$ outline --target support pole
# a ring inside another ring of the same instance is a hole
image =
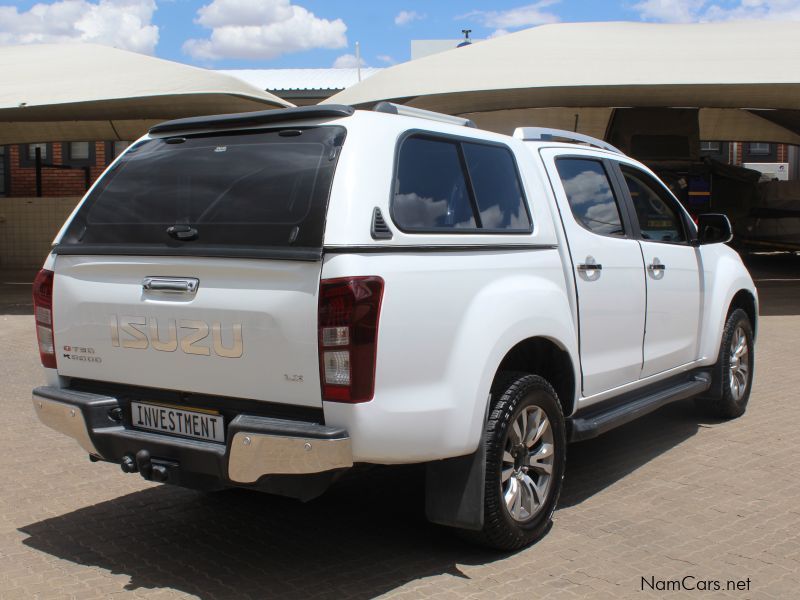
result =
[[[35,148],[35,177],[36,193],[36,197],[42,197],[42,164],[41,147],[37,146]]]

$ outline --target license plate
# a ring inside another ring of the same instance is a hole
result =
[[[224,425],[223,416],[213,411],[207,411],[200,409],[186,409],[170,405],[164,405],[135,402],[131,402],[132,425],[137,428],[210,441],[225,443]]]

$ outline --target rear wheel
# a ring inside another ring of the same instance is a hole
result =
[[[555,392],[548,382],[539,376],[517,373],[500,376],[493,389],[493,396],[496,400],[486,425],[486,468],[483,530],[476,532],[464,532],[473,540],[496,549],[514,550],[534,542],[548,530],[561,488],[565,464],[566,438],[563,413]]]
[[[747,313],[741,309],[735,309],[728,317],[723,331],[716,375],[721,383],[721,393],[699,399],[698,404],[707,413],[718,418],[729,419],[739,417],[745,412],[751,391],[754,360],[753,328]]]

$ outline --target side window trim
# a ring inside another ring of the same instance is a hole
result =
[[[514,236],[531,235],[535,229],[532,210],[529,203],[524,180],[514,151],[507,145],[500,142],[489,141],[421,129],[410,129],[403,132],[399,137],[395,145],[392,175],[389,197],[389,215],[396,228],[404,234],[414,235],[418,234],[469,235],[510,235]],[[459,157],[467,184],[469,198],[476,224],[481,223],[480,213],[462,144],[471,143],[504,149],[509,154],[514,169],[521,195],[522,204],[528,219],[528,229],[488,229],[476,227],[471,229],[461,229],[439,228],[426,229],[410,228],[401,224],[396,217],[394,209],[394,200],[398,174],[400,153],[403,143],[413,136],[453,143],[457,146]]]
[[[553,157],[553,165],[558,175],[557,161],[563,159],[591,160],[602,164],[614,195],[624,230],[623,235],[613,235],[600,233],[587,229],[590,233],[602,237],[614,239],[637,239],[638,233],[638,227],[634,227],[634,223],[629,212],[628,202],[623,194],[625,190],[620,184],[615,166],[615,162],[603,156],[583,154],[559,154]],[[585,228],[574,215],[572,217],[579,226]],[[563,182],[559,176],[559,181],[563,191]]]
[[[479,205],[478,204],[474,184],[462,143],[456,143],[458,157],[467,185],[467,193],[472,210],[475,223],[475,229],[479,230],[483,228]]]
[[[618,192],[625,220],[629,227],[629,233],[628,237],[637,241],[643,239],[637,216],[628,187],[621,169],[621,163],[616,160],[608,160],[614,187]]]
[[[691,246],[696,236],[694,229],[688,224],[686,212],[682,205],[667,187],[656,177],[645,171],[636,165],[615,161],[617,176],[622,186],[627,209],[636,225],[637,239],[646,242],[684,246]],[[678,215],[685,239],[681,241],[671,241],[648,239],[644,238],[642,234],[632,197],[625,178],[623,167],[641,174],[648,180],[655,180],[658,185],[658,189],[662,190],[666,195],[667,200]]]

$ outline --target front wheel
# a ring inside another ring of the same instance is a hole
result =
[[[490,413],[485,432],[486,464],[483,530],[469,534],[475,541],[499,550],[513,550],[526,546],[541,537],[549,527],[562,485],[566,452],[566,438],[564,418],[556,393],[548,382],[539,376],[510,372],[499,377],[493,388],[492,395],[496,401]]]
[[[712,416],[724,419],[732,419],[740,416],[745,412],[751,391],[754,365],[754,346],[752,325],[746,311],[736,308],[729,316],[724,327],[715,375],[721,381],[721,392],[712,397],[704,397],[698,400],[699,407]]]

